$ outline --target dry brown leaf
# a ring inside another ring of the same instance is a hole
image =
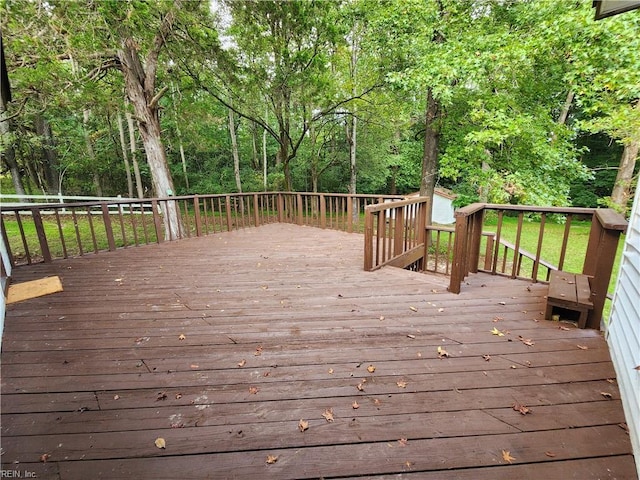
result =
[[[246,364],[246,359],[243,359],[239,362],[238,362],[237,366],[240,367],[244,367]]]
[[[438,346],[437,349],[438,357],[442,359],[443,358],[449,358],[449,354],[448,353],[445,349],[440,346]]]
[[[266,461],[267,464],[275,464],[278,460],[278,456],[270,455],[268,455]]]
[[[364,386],[362,382],[360,383],[359,383],[356,387],[358,391],[364,391]]]
[[[523,416],[532,412],[531,409],[530,409],[524,405],[520,404],[516,402],[513,406],[513,410],[516,411],[520,412]]]
[[[377,368],[373,365],[370,365],[367,367],[367,371],[370,373],[374,373],[376,369]]]
[[[269,288],[268,285],[263,285],[260,287],[264,290],[267,290]]]
[[[176,393],[175,396],[176,399],[180,399],[182,398],[182,394],[180,393]]]
[[[415,339],[416,337],[415,335],[409,334],[406,336],[411,339]]]
[[[577,348],[578,348],[582,350],[587,350],[588,348],[588,346],[580,345],[578,343]]]
[[[607,382],[611,384],[615,384],[616,380],[615,382],[615,379],[609,378],[605,380],[607,381]]]
[[[166,442],[164,438],[159,437],[154,442],[156,447],[160,449],[165,449],[166,447]]]
[[[385,317],[384,316],[380,316],[379,319],[381,321],[385,320]]]
[[[494,323],[500,321],[504,319],[504,318],[499,316],[495,316],[492,320]]]
[[[406,446],[408,442],[408,439],[406,438],[401,438],[398,440],[398,444],[401,446]]]
[[[444,308],[439,308],[438,311],[439,312],[441,313],[444,312]]]
[[[485,361],[489,361],[491,360],[491,356],[487,354],[486,355],[482,355],[482,357]]]
[[[186,339],[186,336],[184,334],[180,334],[178,338],[181,341]]]
[[[569,329],[571,328],[561,325],[558,327],[560,330],[567,331],[571,330]]]
[[[167,399],[167,395],[166,392],[162,391],[164,392],[160,392],[157,394],[156,401],[166,400]]]
[[[322,416],[328,423],[330,423],[334,421],[334,417],[332,408],[326,409]]]
[[[518,336],[518,339],[524,344],[528,346],[532,346],[536,343],[531,339],[527,339],[521,336]]]
[[[624,423],[619,423],[618,426],[622,429],[628,434],[629,434],[629,428],[627,424],[627,423],[622,422]]]
[[[256,349],[254,356],[260,356],[262,352],[263,348],[260,344]]]
[[[510,463],[508,464],[512,464],[512,461],[517,459],[511,456],[510,451],[504,450],[502,450],[502,457],[504,461]]]
[[[499,330],[495,327],[491,330],[491,332],[492,334],[500,337],[504,336],[504,333]]]
[[[302,419],[300,419],[298,426],[298,427],[301,433],[302,432],[306,431],[309,427],[309,422]]]
[[[254,386],[250,386],[252,387],[249,387],[249,393],[252,394],[257,394],[259,390],[259,388]]]
[[[610,399],[614,398],[613,397],[613,395],[611,393],[602,391],[602,392],[599,393],[605,398]]]
[[[45,453],[40,456],[40,462],[44,463],[48,462],[46,461],[52,456],[48,453]]]
[[[379,406],[380,406],[382,402],[377,398],[375,399],[374,400],[374,405]]]
[[[199,367],[199,365],[195,364],[191,364],[190,367],[192,369],[198,369]]]
[[[115,400],[119,400],[120,398],[121,397],[117,394],[115,395],[114,395],[113,399]]]
[[[334,369],[333,368],[329,368],[328,372],[329,374],[333,374],[334,373]]]
[[[352,406],[353,409],[357,409],[361,406],[356,402],[358,401],[354,401],[351,406]]]
[[[401,381],[397,381],[396,384],[399,388],[406,388],[408,383],[404,380],[399,380]]]
[[[418,312],[418,309],[416,307],[412,306],[410,306],[409,309],[414,312]]]
[[[552,458],[557,456],[557,454],[553,452],[549,451],[547,451],[546,450],[545,455]]]

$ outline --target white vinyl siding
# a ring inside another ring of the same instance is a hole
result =
[[[640,473],[640,370],[635,368],[640,365],[640,188],[637,188],[636,195],[628,229],[607,332],[607,338],[617,377],[636,462],[636,468]]]

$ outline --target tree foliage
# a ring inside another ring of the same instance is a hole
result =
[[[349,191],[355,178],[357,192],[413,192],[425,186],[425,179],[458,192],[463,203],[476,200],[547,205],[589,204],[611,195],[617,164],[600,156],[609,143],[616,158],[629,158],[640,137],[640,36],[639,11],[596,22],[589,2],[473,0],[233,1],[112,1],[0,0],[1,28],[14,99],[2,114],[3,167],[17,174],[28,190],[115,194],[128,191],[125,165],[117,118],[133,112],[139,127],[134,139],[148,159],[139,167],[146,195],[279,189]],[[235,130],[238,170],[235,176],[230,126]],[[598,185],[588,197],[576,185]],[[623,183],[629,199],[630,178]],[[166,167],[166,179],[157,176]]]

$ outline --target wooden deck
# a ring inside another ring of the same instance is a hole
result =
[[[429,479],[628,479],[637,478],[614,372],[605,341],[598,332],[543,320],[546,286],[481,274],[470,277],[459,296],[446,292],[447,278],[389,268],[365,273],[362,267],[362,235],[279,224],[16,269],[14,282],[60,275],[65,291],[9,306],[2,349],[2,469],[49,479],[140,479],[398,477]],[[165,439],[165,449],[154,445],[157,438]],[[300,421],[308,422],[308,429],[300,431]]]

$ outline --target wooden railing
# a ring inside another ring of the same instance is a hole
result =
[[[472,204],[457,211],[452,265],[449,290],[454,293],[460,292],[462,282],[468,274],[480,271],[517,278],[529,279],[534,282],[548,280],[550,270],[564,270],[589,276],[594,307],[587,321],[587,328],[599,328],[620,235],[626,228],[627,223],[623,217],[610,209],[564,208],[485,204]],[[538,230],[535,252],[524,250],[521,245],[525,218],[531,214],[540,218],[535,224]],[[562,238],[549,240],[545,235],[547,219],[551,215],[560,216],[565,220]],[[587,239],[574,239],[573,221],[580,218],[589,219],[591,223]],[[513,237],[508,240],[503,239],[504,222],[507,216],[515,216],[517,224]],[[485,221],[490,212],[496,222],[494,234],[488,237],[482,234],[487,230]],[[580,266],[568,261],[569,255],[583,259]],[[555,258],[549,258],[549,241],[554,242]],[[488,238],[483,249],[483,238]],[[583,246],[583,250],[575,251]]]
[[[2,207],[1,227],[11,265],[51,262],[54,258],[65,258],[135,246],[169,241],[279,222],[356,232],[364,231],[364,207],[387,200],[402,200],[401,196],[274,192],[256,193],[187,196],[164,199],[93,201],[78,203],[57,203]],[[165,214],[172,209],[177,213],[173,216]]]
[[[413,199],[373,205],[365,207],[365,221],[364,270],[371,271],[384,266],[395,266],[419,271],[423,271],[423,260],[425,256],[425,231],[426,209],[429,204],[427,197],[420,197]]]

